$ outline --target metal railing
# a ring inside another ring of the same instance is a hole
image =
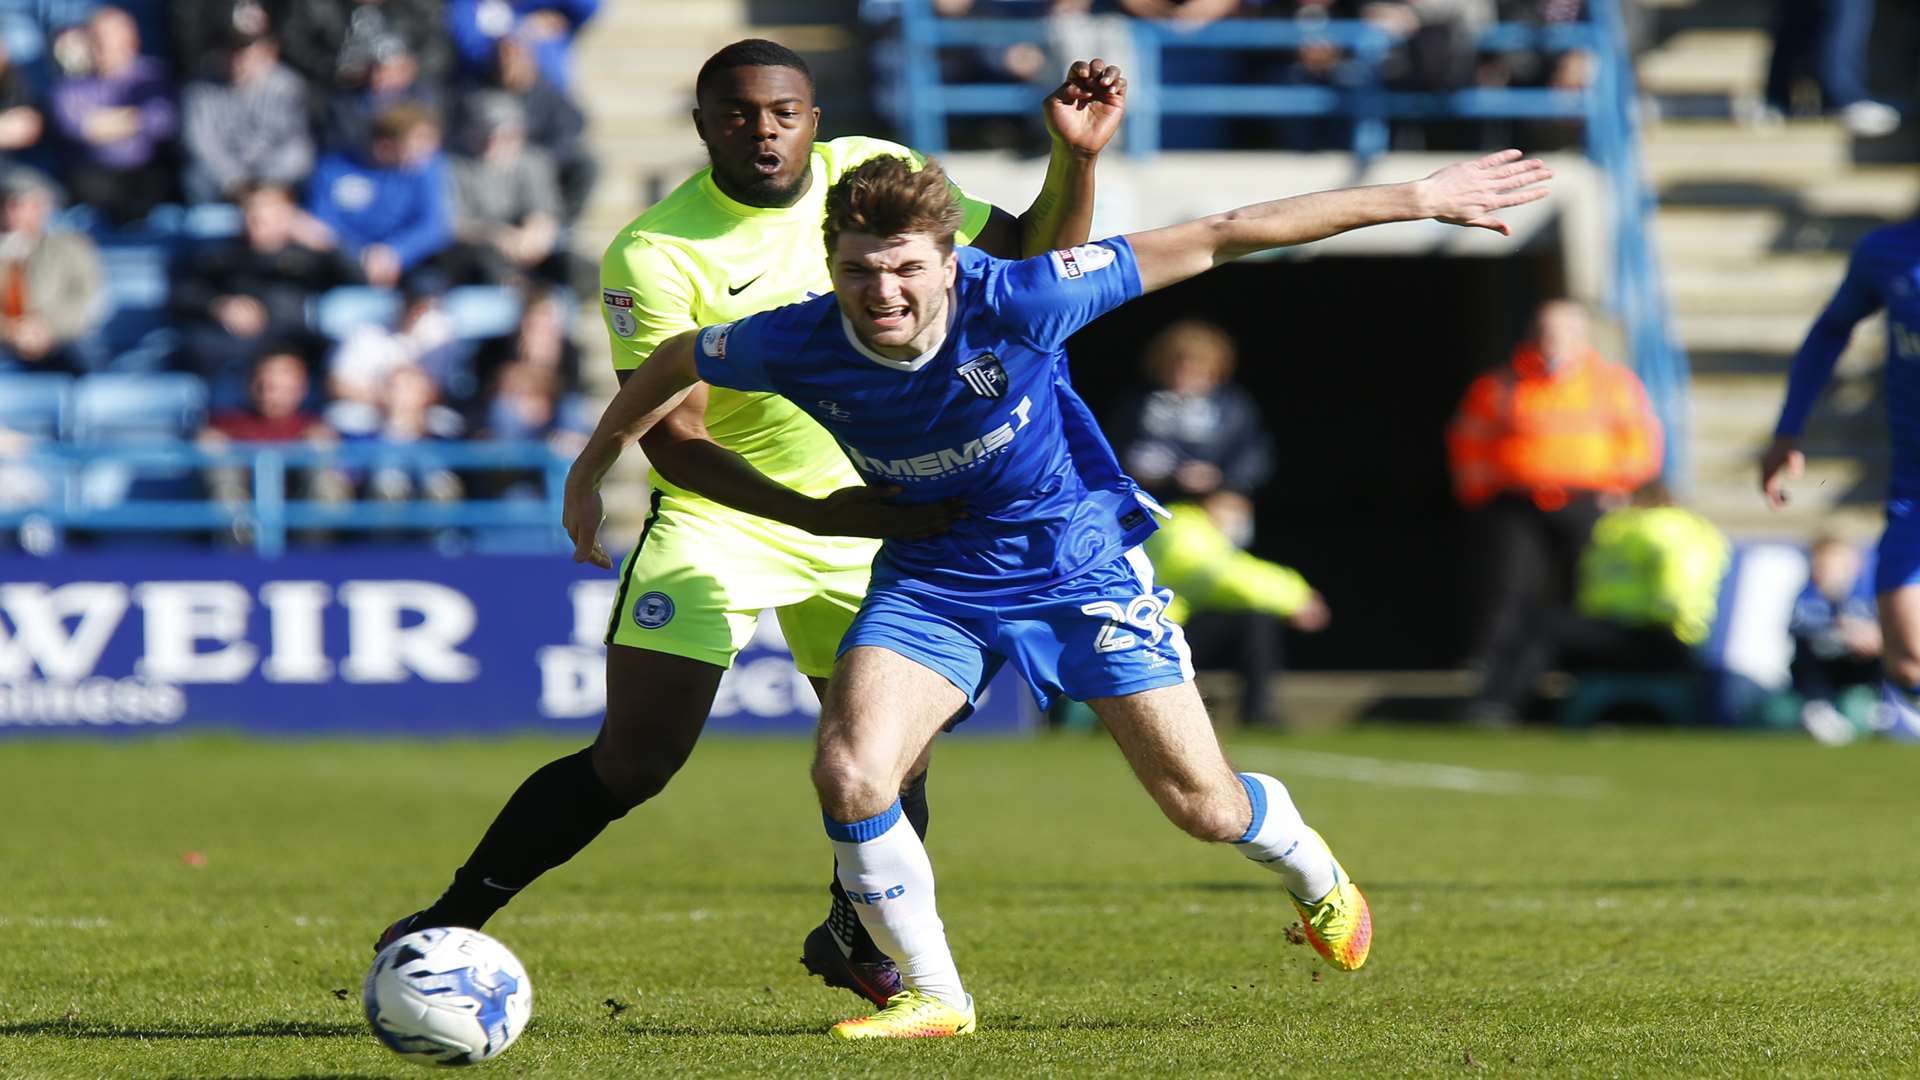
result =
[[[1144,157],[1160,152],[1160,124],[1165,117],[1239,117],[1346,118],[1354,122],[1350,151],[1362,163],[1388,150],[1391,120],[1577,120],[1583,124],[1585,153],[1605,174],[1613,258],[1605,305],[1626,327],[1634,362],[1667,432],[1665,472],[1670,483],[1682,484],[1687,474],[1688,370],[1686,355],[1673,336],[1659,257],[1651,232],[1655,197],[1642,176],[1636,95],[1620,0],[1590,0],[1588,22],[1548,27],[1503,23],[1488,28],[1476,44],[1481,52],[1584,50],[1595,58],[1594,79],[1581,91],[1540,88],[1473,88],[1439,92],[1392,91],[1381,84],[1380,65],[1398,39],[1375,25],[1357,21],[1331,21],[1308,27],[1288,20],[1229,19],[1194,27],[1152,20],[1132,20],[1131,90],[1124,130],[1125,153]],[[901,25],[908,136],[916,149],[935,154],[947,148],[947,121],[956,116],[1025,116],[1034,108],[1034,87],[1017,84],[947,84],[940,81],[940,49],[996,47],[1047,39],[1045,20],[937,18],[927,0],[904,0]],[[1358,75],[1348,85],[1167,85],[1161,76],[1165,50],[1292,50],[1324,41],[1351,57]]]
[[[27,466],[45,478],[49,494],[43,502],[0,510],[0,526],[38,536],[37,549],[57,549],[68,532],[210,531],[249,536],[257,554],[271,558],[285,552],[290,532],[305,530],[346,533],[518,530],[541,549],[566,549],[560,526],[564,479],[572,461],[541,442],[446,442],[397,445],[350,442],[328,447],[301,443],[236,443],[214,451],[188,443],[111,447],[52,444],[0,464]],[[291,497],[289,474],[330,469],[370,471],[387,468],[484,473],[532,473],[540,478],[539,496],[447,501],[343,501]],[[199,493],[201,476],[225,468],[242,468],[250,473],[248,501],[222,502]],[[171,496],[98,499],[91,490],[108,473],[125,483],[155,483],[180,489]]]

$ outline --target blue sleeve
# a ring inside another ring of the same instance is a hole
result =
[[[1041,351],[1055,351],[1077,330],[1121,304],[1142,294],[1136,259],[1128,242],[1122,236],[1003,265],[992,294],[993,304],[1010,330]]]
[[[768,351],[764,344],[769,312],[739,320],[703,327],[698,333],[695,344],[696,365],[701,378],[712,385],[748,392],[775,392],[762,361]]]
[[[498,39],[483,32],[478,25],[479,0],[451,0],[446,9],[447,28],[455,50],[467,70],[478,72],[486,70],[492,58]]]
[[[355,248],[359,247],[357,237],[348,235],[343,215],[333,197],[333,185],[342,171],[343,161],[330,153],[320,159],[308,181],[306,209],[338,235],[343,247]]]
[[[1775,429],[1775,436],[1797,437],[1803,430],[1813,407],[1847,345],[1855,325],[1881,307],[1883,302],[1874,289],[1869,266],[1870,255],[1865,241],[1855,251],[1845,278],[1827,307],[1816,321],[1793,359],[1789,374],[1787,396]]]

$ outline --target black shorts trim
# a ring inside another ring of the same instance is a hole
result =
[[[617,595],[611,611],[605,642],[610,648],[614,643],[614,637],[624,610],[631,583],[634,567],[650,533],[659,516],[663,492],[656,488],[650,495],[650,512],[646,519],[633,551],[628,558]]]

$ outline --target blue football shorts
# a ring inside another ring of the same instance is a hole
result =
[[[974,701],[1005,662],[1025,679],[1043,711],[1057,694],[1080,700],[1127,695],[1189,681],[1194,673],[1183,631],[1163,614],[1172,592],[1154,587],[1152,565],[1137,546],[1119,557],[1032,593],[968,598],[906,585],[874,585],[840,645],[840,654],[860,646],[881,647],[900,654],[942,675]]]
[[[1882,594],[1920,583],[1920,504],[1908,499],[1895,499],[1888,502],[1887,523],[1878,545],[1875,569],[1875,593]]]

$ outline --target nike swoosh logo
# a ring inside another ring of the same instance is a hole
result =
[[[764,271],[747,282],[738,286],[729,286],[727,290],[730,296],[736,296],[743,292],[754,284],[763,277],[765,272]]]
[[[483,877],[482,882],[485,886],[501,891],[512,892],[520,891],[520,887],[500,884],[489,877]]]

